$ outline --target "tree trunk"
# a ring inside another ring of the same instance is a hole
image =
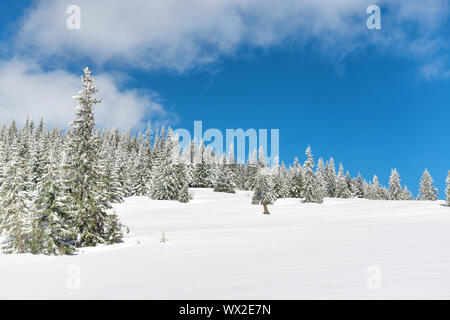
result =
[[[268,211],[267,204],[267,200],[263,200],[262,202],[264,209],[264,214],[269,214],[270,216],[270,212]]]

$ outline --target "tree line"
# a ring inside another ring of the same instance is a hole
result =
[[[236,189],[253,191],[252,204],[260,204],[264,201],[271,205],[279,198],[300,198],[304,202],[322,203],[325,197],[344,198],[354,197],[375,200],[414,200],[411,192],[401,183],[399,174],[396,169],[392,170],[388,187],[381,186],[376,175],[369,183],[359,175],[352,178],[340,163],[337,172],[333,157],[325,162],[322,158],[315,163],[310,146],[306,150],[306,160],[302,165],[297,158],[288,167],[277,160],[270,167],[266,162],[263,148],[253,151],[244,165],[235,162],[233,145],[227,155],[215,154],[213,150],[202,141],[191,141],[188,147],[180,150],[178,139],[171,128],[154,130],[149,123],[146,131],[133,134],[129,131],[122,132],[117,128],[99,130],[95,128],[93,108],[100,101],[94,97],[98,90],[94,85],[94,79],[87,67],[82,77],[83,87],[76,97],[76,117],[67,130],[57,128],[47,129],[42,120],[36,125],[32,119],[27,119],[20,129],[14,121],[2,126],[0,134],[0,231],[3,237],[3,250],[7,253],[26,253],[56,255],[73,253],[76,248],[120,241],[127,229],[113,212],[111,203],[118,203],[131,196],[146,196],[158,200],[175,200],[185,203],[192,198],[188,188],[212,188],[216,192],[234,193]],[[429,172],[425,169],[420,184],[417,200],[437,200],[437,190],[433,185],[433,180]],[[450,174],[449,170],[446,204],[450,207]]]

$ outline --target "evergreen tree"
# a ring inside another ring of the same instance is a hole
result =
[[[351,197],[351,193],[348,187],[348,185],[342,164],[340,164],[337,179],[336,189],[335,196],[339,198],[349,198]]]
[[[412,194],[407,188],[405,185],[402,192],[402,200],[414,200],[414,198]]]
[[[267,204],[273,204],[276,200],[276,196],[273,191],[273,187],[271,179],[269,170],[266,168],[260,168],[257,173],[256,178],[256,184],[254,192],[252,199],[252,204],[262,204],[264,200],[267,201]]]
[[[289,174],[289,180],[288,182],[290,186],[290,196],[294,198],[302,198],[303,194],[304,185],[303,174],[303,170],[299,163],[298,159],[296,157],[293,165],[290,169]]]
[[[422,176],[419,189],[419,200],[427,200],[436,201],[438,198],[437,194],[437,190],[438,189],[433,186],[433,180],[426,168]]]
[[[382,192],[381,187],[379,183],[378,177],[375,175],[374,175],[372,184],[370,186],[368,189],[367,196],[368,194],[368,199],[373,200],[378,200],[382,199]]]
[[[278,162],[278,158],[275,159],[275,164],[273,178],[273,189],[275,194],[277,198],[284,198],[289,196],[289,191],[287,177],[288,174],[287,169],[284,164],[283,162],[281,166],[279,166]]]
[[[214,187],[213,191],[218,192],[235,193],[235,186],[231,178],[232,177],[231,172],[231,171],[226,163],[225,159],[221,170],[219,170],[219,175],[215,184]]]
[[[327,197],[336,197],[337,184],[337,180],[335,168],[334,159],[330,158],[326,165],[326,177],[325,181],[326,193]]]
[[[354,196],[358,197],[359,198],[364,198],[364,185],[363,180],[360,173],[358,173],[358,175],[356,179],[353,184]]]
[[[303,192],[304,202],[307,203],[323,203],[323,194],[320,188],[319,182],[314,172],[314,161],[310,146],[308,146],[306,150],[307,159],[304,164],[304,173],[303,177],[304,179]]]
[[[66,169],[68,176],[67,184],[69,189],[70,212],[74,218],[74,223],[78,233],[76,246],[94,246],[105,241],[110,243],[115,242],[122,237],[121,225],[117,220],[117,216],[107,213],[107,207],[104,203],[104,197],[99,183],[102,179],[99,167],[99,143],[95,131],[93,107],[101,101],[93,96],[99,91],[94,85],[94,80],[89,69],[84,68],[83,89],[74,98],[78,101],[76,119],[71,123],[72,127],[69,139],[68,161]]]
[[[186,203],[189,202],[189,193],[187,175],[187,165],[181,161],[179,159],[179,161],[175,166],[175,170],[179,183],[179,189],[178,193],[177,200],[182,203]]]
[[[66,192],[66,188],[61,170],[62,166],[61,153],[56,149],[49,154],[45,162],[42,179],[40,180],[37,188],[36,211],[36,215],[33,222],[33,238],[31,248],[31,252],[35,254],[59,255],[70,254],[75,251],[76,230],[72,226],[69,214]]]
[[[12,154],[11,159],[3,168],[4,176],[9,177],[3,181],[0,190],[0,233],[4,233],[6,236],[5,244],[3,248],[6,253],[25,253],[30,252],[31,248],[33,216],[34,206],[32,200],[32,192],[29,188],[26,169],[27,165],[23,156],[20,152],[19,146],[16,145],[12,147]]]
[[[244,190],[255,190],[257,182],[257,179],[258,171],[261,166],[258,165],[256,155],[256,150],[251,154],[249,154],[249,156],[245,170],[244,177]]]
[[[183,186],[185,181],[181,181],[181,174],[185,175],[181,165],[176,165],[177,143],[172,140],[170,132],[167,140],[158,152],[153,168],[152,175],[152,185],[151,198],[157,200],[178,200],[180,191]]]
[[[201,142],[198,155],[200,159],[199,160],[194,169],[193,174],[192,182],[191,186],[195,188],[213,188],[212,173],[213,169],[211,164],[208,163],[208,159],[207,150],[202,140]]]
[[[394,170],[391,170],[391,174],[389,182],[389,199],[392,200],[402,200],[404,196],[403,191],[401,187],[400,181],[400,177],[396,169],[392,169]]]

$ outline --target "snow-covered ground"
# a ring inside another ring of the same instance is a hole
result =
[[[450,298],[450,209],[437,202],[326,199],[323,205],[303,204],[297,199],[280,199],[270,208],[271,216],[262,215],[262,207],[250,204],[250,192],[239,191],[235,194],[215,193],[207,189],[193,189],[195,199],[187,204],[170,201],[154,201],[144,197],[134,197],[114,206],[122,221],[130,228],[130,232],[121,244],[82,249],[77,255],[60,257],[24,255],[0,255],[0,299],[37,298],[76,299],[81,298],[118,299],[345,299]],[[160,242],[162,232],[166,232],[167,242]]]

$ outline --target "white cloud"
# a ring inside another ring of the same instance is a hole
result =
[[[75,114],[74,109],[75,102],[71,97],[77,94],[81,87],[80,75],[75,75],[63,70],[44,71],[35,63],[18,59],[0,62],[0,117],[4,120],[15,120],[20,122],[24,121],[27,115],[38,121],[42,116],[46,123],[67,127],[68,123],[73,120]],[[105,100],[96,106],[95,111],[97,125],[101,127],[108,126],[118,126],[122,128],[138,128],[144,125],[143,121],[149,117],[161,124],[171,117],[157,101],[157,96],[148,91],[130,90],[120,90],[117,79],[109,74],[100,74],[96,77],[96,85],[100,88],[99,96]]]
[[[435,32],[448,15],[446,0],[391,0],[383,4],[386,10],[382,11],[383,31],[369,31],[365,28],[366,8],[377,1],[369,0],[205,0],[182,1],[178,0],[95,0],[49,0],[37,2],[36,6],[25,15],[17,37],[16,47],[26,52],[33,48],[33,54],[37,54],[44,59],[50,55],[64,59],[79,55],[88,57],[99,64],[110,62],[135,66],[141,68],[167,68],[181,72],[216,61],[223,56],[236,54],[243,47],[272,47],[289,38],[301,45],[306,41],[314,40],[323,55],[334,59],[338,59],[369,45],[375,45],[408,55],[414,54],[423,55],[418,48],[436,49],[427,42],[436,43]],[[68,30],[66,26],[66,9],[69,4],[78,4],[81,8],[81,30]]]
[[[129,66],[148,70],[162,68],[183,72],[219,61],[222,57],[237,55],[243,49],[268,48],[285,44],[300,47],[310,43],[322,57],[338,63],[344,58],[368,47],[383,53],[406,56],[418,60],[421,73],[430,79],[439,77],[439,73],[448,73],[446,63],[442,63],[442,51],[447,42],[440,38],[439,29],[447,19],[449,11],[446,0],[392,0],[382,3],[382,30],[370,31],[366,28],[366,8],[375,2],[371,0],[192,0],[188,1],[176,0],[37,0],[22,18],[12,42],[10,53],[18,57],[14,60],[0,62],[0,116],[4,119],[24,119],[27,114],[34,118],[44,117],[47,121],[65,126],[73,117],[73,102],[70,98],[80,89],[79,76],[60,69],[44,70],[38,65],[47,65],[51,61],[63,66],[67,63],[78,66],[80,60],[86,58],[96,66],[112,66],[121,73]],[[97,123],[101,126],[139,127],[145,119],[150,118],[160,124],[172,118],[158,101],[157,95],[145,90],[121,90],[121,83],[115,74],[96,74],[105,101],[96,108]],[[70,30],[66,28],[67,7],[74,4],[81,7],[81,30]]]

